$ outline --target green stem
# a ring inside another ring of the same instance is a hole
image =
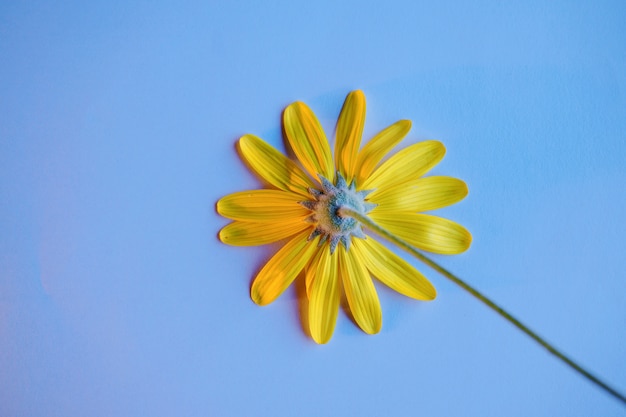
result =
[[[392,242],[411,254],[421,261],[461,287],[530,337],[546,349],[552,354],[583,376],[626,405],[626,397],[622,394],[596,377],[569,358],[501,307],[480,292],[458,277],[432,260],[421,253],[408,243],[382,228],[368,217],[346,207],[339,208],[339,215],[352,217],[360,222],[376,233]]]

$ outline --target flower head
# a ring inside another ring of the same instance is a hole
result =
[[[365,97],[361,91],[353,91],[347,97],[338,120],[333,161],[329,143],[314,113],[302,102],[294,102],[285,109],[283,119],[286,137],[299,163],[294,162],[256,136],[244,135],[239,141],[240,154],[251,169],[270,185],[269,189],[245,191],[227,195],[217,202],[219,214],[234,221],[221,230],[219,236],[222,242],[233,245],[260,245],[288,239],[286,243],[263,267],[252,284],[251,297],[256,304],[264,305],[273,302],[300,274],[304,275],[309,306],[309,330],[315,342],[326,343],[332,336],[339,308],[342,288],[356,323],[368,334],[378,333],[382,324],[382,314],[372,276],[402,294],[420,300],[433,300],[436,296],[436,289],[420,272],[366,233],[367,229],[356,219],[344,214],[345,209],[368,217],[388,231],[420,249],[441,254],[456,254],[465,251],[471,243],[471,235],[465,228],[450,220],[422,213],[456,203],[467,195],[467,187],[462,180],[440,176],[422,177],[443,158],[446,149],[440,142],[431,140],[413,144],[381,162],[391,149],[401,141],[410,129],[411,121],[401,120],[386,128],[360,149],[360,144],[365,118]]]

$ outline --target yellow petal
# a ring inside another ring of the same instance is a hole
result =
[[[379,163],[391,149],[403,139],[409,131],[412,123],[408,120],[400,120],[383,130],[368,142],[358,154],[357,161],[357,168],[356,179],[358,185],[362,184],[371,174]]]
[[[305,196],[309,196],[308,187],[315,187],[311,180],[297,165],[274,148],[256,136],[248,134],[243,136],[239,141],[239,148],[242,156],[253,171],[270,184],[282,190],[291,191]]]
[[[290,218],[279,221],[267,222],[253,222],[235,221],[229,224],[219,231],[219,239],[224,243],[235,246],[253,246],[271,243],[284,239],[311,227],[311,224],[305,221],[306,216],[301,218]]]
[[[329,145],[323,130],[317,118],[307,105],[301,102],[294,102],[285,109],[283,116],[284,127],[287,138],[295,154],[304,167],[313,178],[318,178],[319,173],[332,182],[334,178],[334,168]]]
[[[352,92],[347,96],[338,120],[337,127],[335,149],[335,162],[339,171],[349,184],[352,180],[356,172],[357,155],[360,145],[365,120],[366,106],[365,96],[362,91],[358,90]]]
[[[363,239],[353,239],[353,247],[350,249],[355,251],[355,255],[377,279],[396,291],[409,297],[421,300],[433,300],[436,296],[436,290],[430,281],[403,259],[372,238]]]
[[[361,329],[369,334],[374,334],[379,332],[382,325],[382,315],[379,300],[373,283],[366,268],[355,256],[354,251],[350,250],[346,252],[343,245],[339,245],[337,249],[339,253],[339,265],[341,273],[343,285],[350,309],[355,320]]]
[[[310,299],[310,291],[314,278],[315,280],[317,270],[324,250],[329,252],[328,242],[325,242],[316,250],[312,256],[311,261],[306,265],[305,270],[305,280],[306,294],[308,299]]]
[[[264,222],[282,220],[290,218],[301,218],[312,213],[297,202],[305,200],[301,195],[285,191],[275,190],[252,190],[234,193],[226,196],[217,202],[217,212],[228,219],[238,220]]]
[[[457,254],[463,252],[469,248],[472,238],[471,234],[462,226],[450,220],[425,214],[417,213],[407,213],[375,212],[373,211],[369,214],[372,220],[391,233],[419,248],[430,252],[442,254]]]
[[[254,302],[260,305],[265,305],[274,301],[292,282],[310,260],[313,253],[316,248],[319,236],[308,242],[309,230],[297,235],[275,254],[260,271],[253,282],[251,289],[251,297]]]
[[[362,189],[374,189],[392,187],[418,178],[424,174],[440,161],[443,157],[445,153],[445,149],[442,143],[434,140],[429,140],[412,145],[400,151],[386,161],[371,174],[360,187]]]
[[[340,285],[337,267],[337,255],[331,255],[327,245],[323,245],[320,252],[320,256],[315,269],[309,269],[308,274],[313,275],[309,285],[309,323],[311,335],[317,343],[324,344],[328,342],[332,336],[335,326],[340,303]],[[309,281],[307,274],[307,282]]]
[[[468,193],[467,185],[461,180],[455,178],[442,176],[433,176],[418,179],[395,187],[387,188],[380,188],[371,193],[368,197],[368,201],[379,205],[373,211],[402,211],[419,212],[433,210],[448,206],[462,200]]]

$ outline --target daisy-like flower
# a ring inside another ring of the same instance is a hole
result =
[[[411,121],[401,120],[384,129],[360,149],[360,144],[365,118],[365,97],[361,91],[353,91],[347,96],[337,123],[334,157],[320,123],[308,106],[301,102],[292,103],[284,111],[283,120],[286,137],[299,163],[294,162],[254,135],[244,135],[239,141],[240,154],[249,167],[272,188],[228,194],[217,202],[219,214],[234,221],[219,231],[221,242],[237,246],[262,245],[287,239],[286,243],[260,270],[251,287],[251,297],[256,304],[265,305],[274,301],[300,274],[304,275],[308,300],[308,318],[310,334],[317,343],[326,343],[332,337],[343,291],[354,319],[361,329],[368,334],[378,333],[382,324],[381,308],[372,277],[406,296],[420,300],[433,300],[437,291],[422,274],[367,233],[369,228],[345,212],[359,213],[416,248],[439,254],[457,254],[466,250],[471,242],[471,235],[464,227],[450,220],[423,213],[456,203],[467,195],[467,185],[461,180],[443,176],[422,177],[444,157],[445,149],[441,142],[430,140],[411,145],[382,162],[384,157],[405,137],[411,126]]]

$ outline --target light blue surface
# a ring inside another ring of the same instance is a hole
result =
[[[261,186],[238,159],[234,145],[240,135],[253,132],[280,148],[280,111],[294,99],[307,101],[330,134],[345,96],[353,88],[363,89],[369,102],[365,138],[401,118],[411,119],[414,127],[406,143],[432,138],[444,141],[449,153],[432,173],[463,178],[471,189],[467,200],[437,213],[463,223],[475,236],[471,250],[457,257],[435,256],[436,260],[474,284],[574,358],[624,392],[626,388],[626,262],[624,238],[626,234],[626,5],[623,1],[555,2],[353,2],[117,2],[3,2],[0,8],[0,416],[531,416],[623,416],[622,405],[577,375],[457,287],[415,262],[436,284],[440,296],[432,303],[414,302],[378,285],[385,322],[378,336],[366,336],[341,312],[331,344],[317,347],[302,331],[296,293],[293,287],[271,306],[260,308],[249,299],[249,282],[273,248],[231,248],[217,241],[217,230],[228,222],[215,214],[214,202],[225,194]]]

